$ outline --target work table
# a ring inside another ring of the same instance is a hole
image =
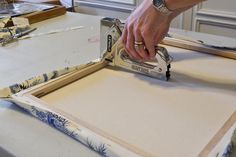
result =
[[[100,17],[70,13],[59,17],[32,25],[33,27],[37,27],[37,29],[33,34],[41,33],[59,29],[71,28],[81,26],[77,29],[48,35],[44,35],[23,40],[20,40],[5,47],[0,47],[0,88],[8,86],[22,81],[34,76],[50,71],[84,63],[95,59],[100,56],[99,41],[100,21]],[[0,157],[3,153],[4,156],[35,157],[47,156],[51,157],[58,156],[84,156],[95,157],[99,155],[89,149],[71,138],[51,127],[34,118],[24,111],[13,104],[4,100],[0,100]],[[180,54],[176,61],[180,61],[185,57]],[[233,62],[233,60],[228,61]]]
[[[5,47],[0,47],[0,87],[5,87],[43,73],[62,68],[75,65],[82,64],[99,57],[99,41],[96,40],[99,38],[99,30],[100,18],[97,17],[67,13],[66,15],[52,19],[32,25],[34,27],[38,27],[34,34],[51,30],[82,26],[82,28],[75,30],[48,35],[44,35],[25,40],[21,40],[16,43],[13,43]],[[59,156],[85,156],[96,157],[98,155],[81,144],[60,132],[32,117],[12,103],[0,100],[0,157],[3,154],[7,154],[11,156],[26,157],[37,157],[46,156],[50,157]],[[88,42],[91,46],[84,47]],[[90,32],[90,36],[86,33],[83,32]]]

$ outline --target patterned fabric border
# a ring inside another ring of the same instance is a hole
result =
[[[59,77],[63,75],[67,74],[73,71],[82,69],[87,66],[92,64],[96,63],[96,61],[92,61],[92,62],[82,65],[71,67],[67,67],[63,69],[57,70],[47,73],[43,74],[39,76],[33,77],[29,79],[24,81],[21,83],[17,83],[8,87],[1,89],[0,90],[0,98],[7,98],[11,97],[11,95],[15,94],[21,91],[40,84],[48,81]]]
[[[35,102],[25,101],[20,99],[14,98],[10,98],[7,100],[11,101],[24,110],[38,119],[45,123],[46,123],[62,132],[76,140],[99,154],[104,157],[119,157],[123,156],[134,157],[141,157],[135,153],[104,137],[103,137],[88,129],[79,124],[75,123],[67,118],[46,108],[38,107],[38,105],[41,105]],[[17,98],[17,95],[13,95],[16,96]]]
[[[236,130],[235,128],[233,135],[232,135],[230,143],[228,144],[224,152],[221,157],[234,157],[232,155],[233,151],[235,151],[236,141]],[[236,153],[236,152],[233,152],[235,153]]]
[[[30,26],[13,26],[11,27],[7,27],[1,28],[0,26],[0,45],[3,46],[9,41],[11,41],[16,34],[19,34],[28,30],[30,30]]]

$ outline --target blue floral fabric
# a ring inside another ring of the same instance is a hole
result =
[[[0,98],[7,98],[14,94],[15,94],[21,91],[29,88],[40,84],[48,81],[59,77],[69,73],[73,71],[79,70],[89,65],[96,63],[97,62],[89,62],[89,63],[82,65],[71,67],[67,67],[63,69],[57,70],[47,73],[43,74],[39,76],[33,77],[29,79],[24,81],[21,83],[17,83],[5,88],[1,89],[0,90]]]
[[[89,148],[94,151],[101,155],[101,156],[106,157],[111,156],[111,151],[108,150],[105,143],[97,142],[94,141],[98,141],[93,137],[91,137],[89,133],[87,134],[81,133],[83,129],[79,128],[78,127],[73,125],[72,122],[71,122],[65,118],[55,113],[51,112],[48,110],[44,109],[34,106],[27,104],[27,108],[23,106],[25,106],[25,105],[21,103],[17,103],[18,106],[22,108],[29,113],[38,119],[44,122],[68,135],[74,139],[82,143]],[[116,157],[116,156],[117,155],[113,156]]]
[[[231,138],[231,140],[229,144],[227,146],[224,152],[221,157],[234,157],[236,156],[232,156],[236,154],[235,149],[236,149],[235,145],[236,147],[236,130],[235,130]]]

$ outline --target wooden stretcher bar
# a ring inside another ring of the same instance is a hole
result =
[[[20,16],[21,17],[16,17],[12,19],[14,24],[14,25],[18,25],[23,23],[24,24],[28,24],[28,25],[39,22],[49,19],[59,16],[64,15],[66,12],[66,8],[64,6],[60,6],[56,5],[54,8],[42,11],[39,11],[24,15]]]
[[[236,59],[236,52],[235,50],[223,49],[216,48],[208,46],[203,46],[205,45],[195,43],[193,42],[189,42],[184,40],[172,38],[166,37],[161,43],[161,44],[166,45],[177,47],[189,50],[192,50],[198,52],[210,54],[232,59]]]

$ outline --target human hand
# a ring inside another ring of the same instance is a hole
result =
[[[168,31],[172,17],[170,16],[164,15],[156,10],[153,6],[151,0],[145,0],[129,17],[126,22],[124,30],[121,38],[122,42],[125,46],[126,51],[131,58],[142,61],[149,60],[155,57],[155,46],[164,38]]]

